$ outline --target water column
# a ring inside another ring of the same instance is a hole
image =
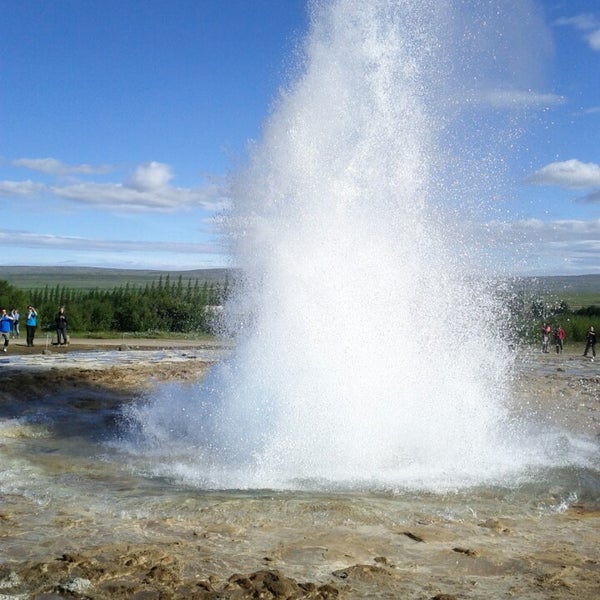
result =
[[[499,161],[493,159],[509,123],[484,109],[484,100],[495,79],[514,72],[512,36],[524,33],[534,14],[528,2],[447,2],[436,0],[336,0],[312,3],[311,23],[294,76],[275,102],[260,139],[250,150],[246,167],[236,172],[231,181],[233,208],[226,222],[232,254],[242,273],[225,311],[224,329],[237,340],[232,357],[218,366],[192,394],[168,390],[137,413],[144,438],[169,451],[170,472],[208,487],[429,487],[437,489],[489,481],[516,467],[504,410],[512,358],[501,336],[502,307],[495,296],[485,259],[485,238],[468,236],[464,225],[495,191]]]
[[[448,231],[443,206],[432,206],[432,174],[436,169],[436,135],[445,127],[444,114],[431,101],[432,87],[439,90],[434,71],[443,65],[438,28],[444,2],[335,2],[316,8],[300,76],[279,99],[260,145],[252,151],[249,167],[237,176],[234,187],[235,206],[232,231],[235,253],[245,272],[245,284],[230,308],[233,315],[249,314],[249,332],[241,332],[233,395],[222,419],[234,429],[242,405],[246,430],[255,429],[259,447],[249,446],[265,473],[286,472],[291,476],[351,479],[392,476],[401,470],[454,470],[461,463],[470,471],[490,441],[490,430],[499,420],[505,357],[488,351],[496,346],[495,307],[480,280],[473,280],[462,249]]]

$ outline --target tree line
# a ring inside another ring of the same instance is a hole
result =
[[[27,305],[32,304],[39,313],[38,326],[42,329],[53,329],[55,316],[59,306],[64,306],[68,319],[69,332],[158,332],[181,333],[210,333],[213,320],[229,291],[229,281],[217,282],[183,280],[181,275],[174,283],[168,275],[141,287],[133,286],[127,283],[112,289],[99,289],[85,290],[69,288],[61,285],[25,291],[0,280],[0,299],[3,304],[0,308],[10,309],[15,308],[23,315]]]
[[[0,279],[0,308],[17,308],[23,316],[27,305],[32,304],[39,312],[38,325],[43,329],[54,329],[54,319],[59,306],[65,306],[69,331],[76,333],[112,332],[145,333],[154,332],[177,333],[211,333],[220,308],[230,292],[230,283],[227,278],[221,282],[193,279],[184,282],[181,275],[173,282],[168,275],[143,286],[126,284],[110,289],[81,290],[59,285],[30,290],[21,290]],[[510,295],[504,298],[508,320],[512,325],[512,336],[515,341],[538,342],[542,321],[548,322],[553,326],[560,324],[566,332],[567,341],[583,342],[589,325],[600,326],[600,306],[593,305],[574,310],[564,301],[547,302],[542,298],[535,298],[528,306],[521,295]]]
[[[529,311],[531,316],[529,329],[527,338],[538,341],[542,322],[548,322],[553,328],[559,324],[565,331],[567,341],[582,342],[586,340],[587,331],[590,326],[600,327],[600,306],[593,305],[572,309],[566,301],[545,302],[543,298],[535,298],[532,303]]]

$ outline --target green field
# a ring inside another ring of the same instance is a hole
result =
[[[53,288],[57,286],[80,290],[106,289],[110,290],[127,285],[138,288],[169,277],[171,284],[175,284],[181,275],[183,285],[187,285],[190,280],[193,286],[196,281],[202,282],[223,282],[232,272],[226,269],[203,269],[184,271],[167,271],[99,268],[85,267],[50,267],[10,266],[3,268],[1,278],[21,290],[41,290],[46,287]]]

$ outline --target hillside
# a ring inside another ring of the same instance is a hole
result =
[[[520,278],[515,283],[515,287],[519,288],[530,298],[535,296],[548,298],[557,301],[566,301],[573,309],[583,306],[600,305],[600,274],[587,274],[587,275],[534,277]]]
[[[196,281],[221,282],[231,275],[233,271],[226,269],[203,269],[183,271],[168,271],[79,267],[4,266],[0,278],[20,289],[29,290],[42,289],[47,286],[52,288],[58,285],[74,289],[111,289],[129,284],[131,286],[142,287],[153,282],[158,282],[162,278],[169,277],[171,282],[175,283],[181,275],[183,284],[187,285],[190,279],[193,285]]]

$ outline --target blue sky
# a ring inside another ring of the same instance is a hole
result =
[[[213,218],[229,205],[224,186],[228,174],[243,162],[248,142],[260,138],[261,128],[280,87],[286,83],[297,45],[309,22],[303,0],[104,0],[98,3],[91,0],[0,0],[0,200],[3,209],[0,227],[0,252],[5,265],[72,265],[129,268],[185,269],[227,266],[230,262]],[[600,273],[600,6],[599,0],[545,0],[539,2],[548,36],[548,50],[537,76],[509,100],[513,103],[539,98],[538,107],[517,141],[519,160],[509,164],[510,197],[504,198],[502,222],[483,223],[492,238],[518,245],[515,272],[527,274],[569,274]]]

